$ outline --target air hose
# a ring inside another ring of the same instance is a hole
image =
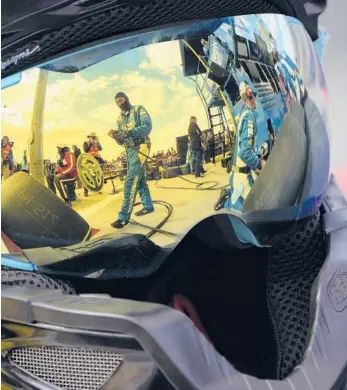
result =
[[[167,214],[163,220],[159,224],[154,227],[144,224],[132,219],[130,221],[131,224],[145,228],[150,230],[150,232],[146,234],[146,238],[151,238],[154,234],[159,233],[169,236],[176,236],[178,234],[161,229],[167,222],[171,216],[173,211],[173,206],[169,203],[165,201],[159,200],[154,200],[153,203],[166,207]],[[209,181],[197,182],[187,179],[180,175],[177,177],[187,182],[195,185],[197,187],[178,187],[160,186],[158,179],[155,184],[156,188],[175,190],[206,190],[220,190],[224,189],[228,187],[228,185],[220,186],[220,182],[216,181]],[[147,161],[147,159],[151,160],[158,165],[156,161],[144,153],[137,151],[141,154],[147,158],[143,164]],[[141,202],[138,202],[133,205],[136,206],[141,205]],[[208,187],[204,186],[208,185]]]
[[[179,175],[178,178],[179,178],[189,183],[194,184],[197,186],[195,187],[175,187],[161,186],[158,184],[160,180],[157,180],[155,186],[158,188],[165,189],[169,189],[173,190],[177,189],[184,190],[221,190],[228,187],[228,185],[220,186],[220,182],[216,181],[206,181],[200,182],[198,183],[191,180],[185,178]],[[208,187],[204,187],[204,186],[209,185]]]
[[[144,224],[138,222],[132,219],[130,221],[131,224],[145,228],[150,230],[150,232],[146,234],[146,237],[149,238],[153,236],[154,234],[159,233],[169,236],[178,236],[176,235],[178,234],[167,231],[161,229],[162,226],[168,221],[172,214],[173,210],[173,206],[169,203],[164,201],[158,200],[154,200],[153,203],[156,204],[160,205],[165,207],[167,211],[167,215],[165,217],[159,224],[154,227]],[[143,204],[140,202],[134,203],[134,207]]]
[[[178,189],[181,190],[198,190],[202,191],[213,190],[220,190],[225,189],[229,185],[219,186],[221,184],[217,181],[208,181],[197,183],[188,179],[178,176],[181,179],[189,183],[197,185],[195,188],[187,187],[176,187],[160,186],[157,179],[155,186],[158,188],[174,190]],[[154,201],[153,203],[164,205],[169,210],[167,215],[162,222],[160,222],[155,228],[136,222],[138,221],[129,221],[136,225],[144,227],[152,230],[147,235],[147,237],[151,237],[153,234],[158,233],[173,235],[176,235],[173,233],[167,232],[160,229],[168,220],[172,213],[173,209],[172,205],[166,202],[162,201]],[[222,99],[224,102],[227,109],[228,109],[234,130],[234,134],[236,130],[236,123],[232,111],[229,106],[228,102],[220,86],[216,84]],[[184,39],[183,41],[185,44],[192,52],[195,55],[205,68],[207,72],[210,72],[211,70],[208,65],[204,62],[194,49]],[[139,151],[146,159],[143,164],[149,159],[150,160],[157,164],[157,162],[146,154]],[[137,203],[136,205],[141,204]],[[208,187],[204,186],[208,185]]]

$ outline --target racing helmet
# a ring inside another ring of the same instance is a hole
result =
[[[8,136],[3,136],[1,140],[1,144],[3,145],[5,141],[7,144],[11,144],[10,141],[10,140]]]
[[[57,149],[59,154],[65,153],[65,152],[70,150],[69,146],[68,145],[64,143],[61,143],[57,145]]]
[[[107,170],[80,157],[74,174],[94,195],[84,200],[82,188],[78,189],[71,208],[43,184],[38,172],[14,174],[2,184],[2,230],[8,253],[2,256],[5,290],[2,296],[7,339],[25,323],[21,337],[41,339],[32,347],[26,342],[4,345],[7,381],[14,380],[18,367],[36,378],[38,385],[48,381],[57,387],[92,388],[126,386],[157,386],[162,389],[213,389],[292,388],[325,390],[334,386],[346,372],[341,331],[326,343],[321,340],[337,328],[328,318],[326,328],[320,310],[318,289],[324,296],[324,313],[343,312],[344,298],[335,299],[330,307],[317,278],[327,256],[327,236],[322,224],[323,201],[330,179],[328,98],[322,65],[311,41],[319,35],[301,3],[261,2],[257,5],[235,1],[169,1],[107,2],[51,2],[45,9],[18,9],[15,17],[5,13],[2,67],[3,100],[8,104],[24,95],[26,82],[33,79],[46,94],[43,152],[49,157],[54,139],[68,129],[71,142],[78,142],[80,130],[88,126],[97,129],[107,161],[124,154],[128,165],[122,169],[109,163]],[[114,102],[114,94],[121,89],[133,103],[126,117]],[[240,97],[250,88],[257,102],[255,110],[244,105]],[[338,275],[329,291],[343,290]],[[108,133],[123,137],[121,146]],[[26,27],[35,16],[35,31]],[[56,112],[65,114],[56,127]],[[69,371],[67,356],[72,358],[73,374]],[[275,142],[269,138],[269,125],[273,129]],[[51,375],[41,361],[50,362]],[[151,164],[151,174],[146,175],[146,165]],[[201,41],[209,43],[204,52]],[[54,216],[39,219],[37,214]],[[322,369],[329,361],[331,370]],[[151,148],[145,143],[150,135]],[[191,115],[198,119],[190,124]],[[263,158],[265,142],[267,159]]]
[[[242,100],[246,100],[244,99],[248,98],[255,96],[254,97],[256,96],[256,92],[254,92],[250,86],[245,82],[241,82],[239,86],[239,91],[240,97]]]

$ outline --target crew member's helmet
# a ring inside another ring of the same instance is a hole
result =
[[[63,143],[62,144],[58,144],[57,146],[58,152],[59,154],[64,153],[70,150],[69,146],[67,144]]]
[[[247,98],[251,98],[252,96],[256,97],[256,92],[252,90],[252,88],[245,82],[241,82],[239,86],[239,91],[240,97],[242,100],[246,100]]]

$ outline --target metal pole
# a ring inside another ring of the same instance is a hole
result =
[[[45,184],[44,171],[43,137],[43,132],[44,110],[45,101],[48,77],[48,71],[40,68],[35,94],[31,129],[31,133],[29,141],[29,169],[30,175],[43,184]]]

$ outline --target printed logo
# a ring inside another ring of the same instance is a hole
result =
[[[18,54],[13,56],[9,59],[1,63],[1,69],[4,70],[10,66],[12,65],[16,65],[22,60],[30,56],[35,53],[40,51],[40,46],[38,45],[31,50],[28,48],[24,51]]]
[[[328,288],[328,294],[334,308],[337,312],[341,312],[345,310],[347,306],[347,273],[343,272],[337,272],[334,276],[329,283]]]

